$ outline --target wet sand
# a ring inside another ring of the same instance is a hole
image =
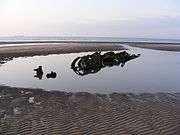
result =
[[[34,45],[28,45],[10,46],[6,46],[0,47],[0,64],[3,64],[8,61],[11,60],[16,57],[27,57],[44,55],[57,54],[73,53],[86,52],[105,51],[114,51],[119,50],[123,50],[127,49],[120,44],[108,43],[98,43],[98,46],[97,43],[55,43],[47,43],[43,45],[41,44],[35,44],[34,42]]]
[[[20,57],[24,57],[40,55],[58,54],[71,53],[88,52],[101,51],[108,51],[123,50],[127,49],[123,46],[125,45],[129,45],[129,46],[142,48],[159,50],[168,51],[180,51],[180,44],[178,45],[179,44],[154,43],[87,43],[89,42],[85,43],[44,43],[47,45],[38,44],[38,45],[35,43],[31,45],[10,46],[6,46],[0,47],[0,60],[3,58]]]
[[[167,51],[174,51],[179,52],[180,50],[180,44],[172,44],[168,43],[170,44],[163,43],[165,44],[161,43],[129,43],[128,45],[132,47],[136,47],[148,49],[158,50]]]
[[[177,135],[180,133],[180,93],[162,93],[150,94],[146,93],[137,95],[128,93],[114,93],[106,95],[99,94],[79,93],[71,93],[52,91],[50,92],[37,89],[33,89],[13,88],[2,86],[0,88],[0,116],[1,120],[0,125],[0,133],[4,135],[6,134],[11,135],[38,135],[68,135],[72,134],[74,135],[93,134],[99,135],[103,134],[110,135]]]
[[[41,55],[56,54],[71,53],[86,52],[103,51],[110,51],[126,49],[124,47],[119,44],[100,43],[96,44],[97,43],[62,43],[60,44],[55,44],[37,45],[30,45],[12,46],[8,46],[0,47],[0,57],[19,57],[30,56]]]

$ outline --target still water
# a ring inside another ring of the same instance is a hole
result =
[[[86,53],[79,53],[56,55],[43,56],[39,56],[24,58],[16,58],[13,60],[6,63],[0,67],[0,85],[6,85],[14,87],[39,88],[50,90],[55,90],[71,92],[78,92],[80,91],[94,93],[130,92],[137,93],[145,92],[149,93],[164,92],[180,92],[180,52],[173,52],[152,50],[135,48],[129,48],[128,53],[133,54],[141,54],[141,56],[135,59],[128,61],[123,67],[119,66],[105,67],[100,69],[95,73],[92,74],[90,73],[82,76],[75,73],[71,68],[71,64],[75,58],[83,56],[88,54],[92,54],[92,52]],[[33,69],[38,67],[40,64],[43,68],[44,73],[41,79],[35,78]],[[57,72],[57,76],[54,80],[53,78],[47,79],[46,74],[52,71]]]

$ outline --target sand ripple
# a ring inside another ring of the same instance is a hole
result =
[[[99,135],[103,134],[108,135],[169,135],[180,135],[180,93],[164,93],[150,94],[146,93],[137,95],[133,94],[119,94],[115,93],[107,95],[83,93],[77,93],[53,92],[49,92],[41,90],[20,89],[18,88],[0,87],[0,116],[1,120],[0,127],[0,133],[6,135],[55,135],[67,135],[71,134],[73,135],[90,134]]]

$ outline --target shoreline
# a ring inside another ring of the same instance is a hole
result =
[[[172,44],[174,43],[169,44],[159,43],[160,44],[154,43],[128,43],[130,44],[126,44],[132,47],[135,47],[147,49],[158,50],[165,51],[180,52],[180,44]]]
[[[4,46],[0,47],[0,61],[7,60],[5,59],[10,59],[20,57],[30,57],[40,55],[61,54],[70,53],[72,53],[88,52],[103,51],[109,51],[124,50],[128,50],[120,44],[119,44],[99,43],[98,45],[94,43],[81,43],[83,44],[75,43],[62,43],[60,44],[55,44],[37,45],[31,45],[13,46]]]
[[[51,43],[49,44],[54,43],[76,43],[80,44],[85,43],[92,43],[97,44],[101,43],[99,44],[103,43],[116,44],[159,44],[174,45],[180,45],[180,43],[166,42],[151,42],[141,41],[143,42],[139,41],[54,41],[56,40],[51,41],[47,41],[43,40],[45,41],[0,41],[0,45],[1,45],[5,44],[4,45],[8,44],[6,45],[13,44],[34,44],[38,43],[36,44],[43,43]]]
[[[122,48],[120,48],[124,45],[127,45],[132,47],[136,47],[140,48],[157,50],[168,51],[180,51],[180,43],[170,43],[150,42],[110,42],[98,41],[100,42],[92,41],[37,41],[23,42],[19,41],[11,42],[7,41],[9,42],[0,42],[0,56],[1,58],[3,54],[4,55],[3,51],[8,54],[7,57],[18,57],[31,56],[30,54],[31,52],[32,56],[37,55],[59,54],[70,53],[74,53],[96,51],[102,50],[103,51],[107,51],[122,50]],[[38,50],[35,50],[35,52],[30,51],[33,49],[43,49],[43,52],[38,52]],[[15,51],[15,48],[18,48],[20,52],[20,54],[19,55],[17,51]],[[13,56],[13,51],[14,53],[15,56]],[[87,47],[86,49],[84,46],[84,45]],[[23,53],[28,53],[26,54],[21,54]],[[51,46],[52,47],[47,47],[47,46]],[[119,48],[120,45],[121,47]],[[71,48],[74,47],[73,49]]]
[[[132,47],[136,47],[140,48],[157,50],[166,51],[180,52],[180,44],[172,43],[152,43],[146,42],[148,43],[143,42],[139,43],[131,42],[126,43],[112,42],[69,42],[71,41],[65,42],[61,42],[59,43],[50,41],[48,42],[21,42],[8,42],[10,43],[2,46],[0,45],[0,64],[4,64],[5,62],[14,59],[12,58],[23,57],[42,56],[44,56],[54,54],[58,54],[75,53],[86,52],[105,51],[111,51],[124,50],[128,50],[125,46],[127,45]],[[11,45],[11,43],[16,43]],[[1,45],[2,42],[0,42]],[[16,45],[19,44],[20,43],[20,45]]]

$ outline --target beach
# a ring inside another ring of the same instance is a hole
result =
[[[42,45],[43,44],[34,43],[30,45],[25,45],[25,43],[21,44],[23,45],[17,46],[15,43],[14,46],[6,46],[0,47],[0,57],[24,57],[42,55],[56,54],[73,53],[86,52],[105,51],[125,50],[128,49],[124,46],[127,45],[128,45],[132,47],[137,47],[141,48],[158,50],[167,51],[180,51],[180,45],[176,44],[152,43],[131,43],[133,42],[125,43],[120,43],[116,42],[118,43],[45,43]]]
[[[0,57],[23,57],[39,55],[59,54],[70,53],[87,52],[104,51],[109,51],[122,50],[126,48],[121,45],[117,44],[101,43],[98,44],[98,45],[95,43],[80,43],[82,44],[76,43],[64,43],[60,44],[56,44],[36,45],[31,45],[13,46],[6,46],[0,47]]]
[[[2,64],[6,61],[11,60],[16,57],[29,57],[41,55],[59,54],[72,53],[86,52],[105,51],[110,51],[121,50],[125,50],[126,48],[121,45],[105,43],[101,43],[97,45],[96,43],[80,43],[82,44],[76,43],[62,43],[60,44],[51,44],[37,45],[39,44],[32,45],[8,46],[4,46],[0,47],[0,63]]]
[[[173,44],[169,43],[145,43],[141,42],[143,43],[128,43],[128,45],[132,47],[136,47],[148,49],[158,50],[167,51],[175,51],[179,52],[180,50],[180,44],[176,43],[176,44],[171,43]]]
[[[24,43],[18,46],[13,42],[14,45],[12,46],[4,46],[0,47],[0,57],[24,57],[40,55],[58,54],[71,53],[87,52],[104,51],[111,51],[120,50],[124,50],[128,49],[124,46],[127,45],[128,45],[132,47],[137,47],[141,48],[158,50],[167,51],[180,51],[180,46],[179,44],[163,43],[145,43],[141,42],[135,43],[137,42],[131,43],[133,42],[125,43],[115,43],[90,43],[86,42],[78,43],[53,43],[44,42],[44,44],[34,43],[30,44],[32,45],[27,45]]]
[[[61,88],[57,91],[46,91],[41,89],[23,88],[18,88],[6,86],[0,86],[0,134],[15,134],[22,135],[26,134],[39,135],[63,135],[70,134],[77,135],[90,134],[99,135],[103,134],[110,135],[148,135],[178,135],[180,132],[180,93],[147,93],[142,93],[138,94],[132,93],[120,93],[100,94],[98,93],[94,94],[86,92],[67,92]],[[167,51],[180,51],[180,47],[169,44],[139,44],[135,43],[131,44],[103,43],[73,43],[49,44],[43,45],[36,45],[8,46],[0,47],[0,56],[2,61],[8,58],[21,57],[28,57],[42,55],[73,53],[84,52],[125,50],[128,49],[123,45],[128,45],[135,47]]]
[[[27,1],[19,0],[0,0],[0,96],[0,135],[180,135],[180,44],[180,1],[175,0],[167,1],[159,0],[155,1],[141,0],[108,0],[94,0],[78,0],[74,1],[70,0],[31,0]]]
[[[1,120],[0,127],[0,133],[4,135],[7,134],[15,134],[22,135],[26,134],[41,135],[64,135],[69,134],[73,135],[94,134],[99,135],[103,134],[110,135],[148,135],[178,135],[180,132],[180,123],[179,125],[180,117],[180,93],[160,93],[152,94],[144,93],[140,94],[122,93],[100,94],[92,94],[83,92],[73,93],[54,91],[46,91],[39,89],[14,88],[2,86],[0,88],[0,116]]]
[[[57,54],[75,53],[86,52],[106,51],[125,50],[127,49],[121,45],[117,44],[104,43],[100,43],[99,42],[98,47],[96,43],[57,43],[55,44],[51,43],[47,43],[42,45],[36,44],[28,45],[24,45],[16,46],[18,45],[12,46],[1,46],[0,49],[0,64],[2,64],[7,63],[5,62],[14,59],[12,58],[24,57],[28,57],[44,55]]]

